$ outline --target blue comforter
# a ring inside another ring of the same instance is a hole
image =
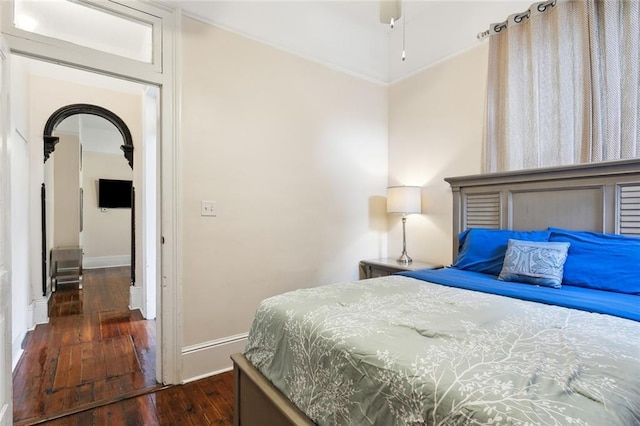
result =
[[[640,296],[591,289],[571,286],[564,286],[559,289],[536,286],[527,284],[499,281],[496,276],[451,268],[434,270],[422,270],[398,273],[401,275],[443,285],[511,297],[531,301],[615,316],[640,322]]]

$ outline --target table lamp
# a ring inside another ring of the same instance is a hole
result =
[[[387,213],[392,214],[402,214],[402,230],[403,238],[402,253],[400,257],[396,259],[398,263],[406,265],[410,264],[412,260],[408,255],[406,251],[406,215],[410,214],[421,213],[421,188],[417,186],[393,186],[387,188]]]

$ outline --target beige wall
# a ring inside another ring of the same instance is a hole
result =
[[[387,87],[347,75],[224,30],[186,18],[183,22],[182,134],[183,317],[185,354],[183,379],[229,366],[228,353],[238,348],[216,344],[232,336],[247,332],[259,300],[289,290],[358,278],[358,260],[386,255],[386,219],[384,197],[387,180],[387,136],[388,96]],[[218,217],[200,217],[200,200],[217,200]],[[200,345],[201,352],[189,352],[192,345]],[[209,349],[220,353],[218,358],[207,353]]]
[[[242,336],[248,331],[256,306],[262,298],[297,288],[358,279],[358,259],[400,254],[400,218],[386,218],[384,197],[387,184],[414,184],[424,186],[425,215],[408,218],[409,252],[414,258],[447,263],[451,260],[451,195],[443,177],[480,172],[487,49],[484,44],[387,87],[336,71],[226,31],[185,18],[183,22],[181,141],[181,181],[183,376],[184,380],[230,366],[228,354],[242,348]],[[32,79],[32,137],[40,143],[32,152],[41,155],[41,130],[48,116],[58,107],[71,103],[87,102],[105,106],[120,115],[131,127],[135,146],[140,140],[140,100],[131,96],[127,102],[105,91],[38,77]],[[218,217],[200,216],[200,200],[217,200]],[[41,180],[42,170],[33,173],[33,195]]]
[[[80,184],[80,151],[79,138],[77,134],[57,133],[60,138],[55,151],[56,160],[54,164],[54,177],[53,182],[47,182],[48,187],[53,183],[54,188],[52,200],[54,206],[53,239],[53,248],[79,246],[80,234],[80,198],[79,194]]]
[[[407,252],[415,259],[448,264],[452,261],[452,199],[449,185],[442,179],[452,176],[480,173],[481,167],[488,52],[487,42],[430,67],[408,78],[391,85],[389,91],[389,185],[417,185],[423,187],[423,215],[410,215],[407,220]],[[389,217],[389,255],[400,255],[402,238],[400,217]]]
[[[125,208],[104,209],[104,212],[98,207],[97,192],[97,181],[102,178],[107,179],[131,180],[133,173],[131,169],[123,155],[117,155],[84,151],[83,158],[84,218],[83,247],[85,260],[89,261],[94,258],[113,257],[125,257],[131,254],[130,238],[131,226],[131,209]]]

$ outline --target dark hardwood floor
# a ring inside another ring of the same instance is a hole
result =
[[[49,300],[49,323],[40,325],[27,335],[24,344],[24,353],[14,373],[14,421],[18,424],[28,424],[40,419],[75,411],[99,402],[107,402],[132,392],[157,386],[155,378],[155,321],[144,320],[139,310],[132,311],[128,309],[130,277],[130,268],[116,268],[85,270],[82,290],[78,290],[78,283],[61,284]]]
[[[76,283],[60,284],[50,300],[48,324],[39,325],[27,335],[24,344],[24,353],[14,373],[14,424],[21,425],[43,424],[52,425],[231,425],[233,418],[233,373],[228,373],[184,385],[166,388],[155,382],[155,321],[144,320],[138,310],[128,310],[130,274],[129,268],[85,269],[82,291]]]
[[[171,425],[212,425],[229,426],[233,424],[233,373],[229,372],[183,385],[175,386],[159,391],[103,406],[59,419],[42,423],[46,426],[124,425],[130,426]]]

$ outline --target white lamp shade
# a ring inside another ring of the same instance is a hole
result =
[[[421,213],[421,188],[417,186],[395,186],[387,188],[387,213],[398,214],[406,214]]]

